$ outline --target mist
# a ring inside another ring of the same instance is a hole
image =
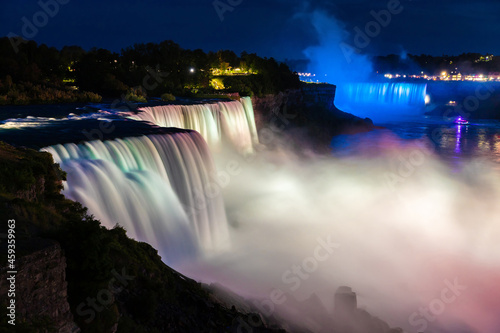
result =
[[[366,81],[369,77],[372,71],[372,65],[368,56],[363,54],[362,50],[352,45],[351,38],[351,33],[346,30],[345,24],[331,15],[324,11],[317,9],[311,12],[303,12],[300,17],[306,18],[313,26],[317,36],[318,44],[310,46],[304,50],[304,54],[309,61],[308,71],[316,74],[319,81],[334,84],[338,84],[348,82],[357,82]]]
[[[262,151],[249,160],[238,155],[216,154],[216,160],[219,165],[236,160],[241,169],[222,190],[230,225],[231,249],[176,267],[186,274],[207,283],[218,282],[237,293],[254,300],[269,312],[282,314],[290,322],[302,325],[314,332],[329,332],[328,323],[314,321],[317,309],[311,306],[310,297],[316,295],[325,311],[332,312],[335,289],[343,285],[351,286],[358,296],[358,306],[388,322],[393,327],[401,327],[407,332],[468,332],[497,333],[499,329],[500,289],[497,285],[500,274],[500,228],[498,224],[500,193],[500,176],[487,160],[471,160],[456,174],[435,155],[424,140],[404,141],[384,132],[376,142],[360,140],[355,154],[347,156],[315,157],[305,160],[284,148],[277,151]],[[270,302],[277,289],[286,300],[282,305]],[[321,246],[321,260],[312,261]],[[303,268],[300,273],[294,273],[294,266]],[[433,311],[426,320],[424,310]],[[325,250],[325,244],[330,244],[330,251]]]

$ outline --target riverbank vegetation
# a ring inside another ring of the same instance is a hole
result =
[[[238,93],[242,95],[258,95],[273,94],[282,91],[299,88],[300,82],[297,74],[292,72],[286,64],[277,62],[274,58],[264,58],[244,52],[238,55],[231,51],[205,52],[201,50],[186,50],[170,40],[159,43],[138,44],[122,49],[120,53],[94,48],[87,51],[78,46],[66,46],[59,50],[33,41],[23,41],[18,44],[16,53],[8,37],[0,38],[0,104],[29,104],[85,101],[92,102],[99,102],[101,97],[129,99],[135,101],[146,101],[148,97],[159,97],[167,93],[177,96],[192,97],[202,94]]]

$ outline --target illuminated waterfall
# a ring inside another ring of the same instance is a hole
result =
[[[389,121],[397,119],[399,117],[409,117],[421,114],[425,108],[426,84],[400,83],[347,83],[337,85],[335,96],[335,106],[341,110],[348,112],[360,117],[368,117],[375,121]]]
[[[51,146],[42,149],[51,153],[56,161],[68,175],[64,193],[69,198],[81,203],[106,226],[111,228],[118,223],[125,228],[131,237],[147,242],[159,250],[165,262],[171,264],[186,257],[195,256],[199,253],[208,254],[226,247],[228,240],[227,222],[221,192],[220,176],[215,169],[209,148],[215,148],[226,142],[231,144],[240,152],[251,152],[258,139],[251,98],[242,98],[241,102],[235,101],[187,105],[168,105],[142,108],[138,114],[129,114],[130,118],[149,122],[159,126],[186,129],[167,134],[159,134],[104,141],[92,141],[79,144],[68,144]]]
[[[347,83],[338,85],[336,91],[335,104],[339,107],[347,105],[383,105],[406,106],[425,106],[426,84],[398,83]]]
[[[223,142],[229,142],[241,152],[252,152],[254,144],[258,143],[258,138],[255,123],[252,103],[250,97],[243,97],[240,101],[227,101],[214,103],[185,105],[167,105],[141,108],[139,113],[129,115],[133,119],[147,121],[156,125],[164,127],[174,127],[194,130],[200,133],[207,142],[211,148],[215,148]]]
[[[139,113],[129,116],[133,119],[147,121],[153,124],[163,127],[174,127],[184,129],[190,129],[199,132],[210,146],[215,146],[220,143],[221,139],[219,109],[217,104],[196,104],[194,105],[166,105],[141,108]]]
[[[164,261],[170,264],[180,259],[196,255],[200,249],[204,254],[225,247],[228,238],[227,222],[222,198],[217,191],[207,188],[217,186],[216,172],[208,147],[201,135],[193,131],[170,133],[104,141],[92,141],[79,144],[68,144],[52,146],[42,149],[51,153],[67,174],[64,194],[69,198],[80,202],[107,227],[112,227],[117,223],[124,227],[131,237],[147,242],[160,251]]]

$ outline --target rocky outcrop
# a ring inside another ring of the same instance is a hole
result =
[[[325,106],[330,109],[335,108],[334,103],[336,88],[336,86],[328,84],[307,84],[302,86],[302,91],[304,98],[304,102],[309,105],[316,104],[320,104]]]
[[[373,122],[367,118],[363,119],[337,109],[334,103],[336,86],[328,84],[303,84],[301,89],[282,92],[276,95],[269,95],[261,97],[252,97],[256,123],[261,143],[269,147],[281,145],[284,141],[286,145],[296,147],[298,151],[312,151],[324,153],[330,151],[329,145],[333,136],[341,134],[350,134],[369,131],[374,129]],[[272,140],[265,140],[271,136]]]
[[[399,328],[392,328],[384,321],[369,314],[368,312],[357,307],[357,297],[350,287],[342,286],[337,289],[335,296],[335,305],[334,312],[332,317],[334,326],[338,332],[349,333],[362,333],[366,332],[377,333],[401,333],[404,331]]]
[[[282,122],[291,122],[296,116],[298,110],[297,107],[301,107],[304,102],[304,96],[301,90],[290,90],[274,95],[268,95],[261,97],[252,97],[252,102],[254,110],[256,125],[259,130],[265,127],[270,123],[276,122],[277,118],[281,119]]]
[[[40,194],[44,193],[45,191],[45,178],[41,177],[36,180],[34,184],[30,185],[27,190],[21,190],[17,191],[16,196],[18,198],[28,201],[37,201]]]
[[[287,332],[294,333],[369,333],[404,333],[401,328],[391,328],[389,324],[364,310],[358,308],[356,294],[350,287],[344,286],[339,287],[334,296],[334,310],[327,309],[320,298],[314,293],[307,299],[298,300],[292,294],[286,293],[282,295],[283,302],[271,304],[269,299],[246,299],[236,294],[223,286],[216,283],[206,287],[219,303],[223,304],[249,316],[259,316],[259,321],[269,327],[283,325]],[[249,325],[255,322],[249,321],[242,328],[258,327],[259,325]]]
[[[35,244],[29,244],[32,248],[34,245],[37,249],[30,253],[17,258],[17,273],[15,277],[16,324],[22,323],[35,328],[40,332],[56,332],[61,333],[80,332],[74,321],[67,298],[66,265],[66,260],[58,243],[51,241],[39,239]],[[7,295],[9,288],[7,281],[8,274],[6,269],[2,269],[0,276],[0,299],[7,300]],[[17,248],[22,248],[23,243],[19,243]]]
[[[277,117],[283,118],[283,115],[294,115],[293,119],[297,121],[300,117],[309,112],[309,108],[313,106],[320,106],[330,110],[335,110],[334,102],[336,86],[328,84],[304,84],[301,89],[292,90],[288,90],[275,95],[268,95],[261,97],[252,97],[252,101],[254,109],[257,128],[261,128]]]

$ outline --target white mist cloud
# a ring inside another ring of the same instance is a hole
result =
[[[354,46],[350,40],[351,34],[345,29],[345,25],[327,12],[318,9],[311,12],[305,12],[300,15],[304,18],[307,18],[314,27],[319,43],[304,50],[304,54],[310,62],[309,67],[309,71],[316,74],[321,82],[327,82],[335,84],[346,82],[357,82],[366,80],[369,76],[372,70],[372,65],[367,56],[360,53],[360,49]]]
[[[279,289],[289,298],[306,299],[315,293],[327,309],[332,309],[334,291],[341,285],[349,285],[358,295],[358,305],[396,326],[402,327],[408,332],[417,332],[425,322],[428,332],[440,327],[440,332],[468,332],[497,333],[499,328],[500,288],[496,285],[500,275],[500,225],[497,220],[500,215],[500,175],[485,161],[471,161],[462,172],[454,173],[425,147],[424,142],[416,141],[408,143],[393,137],[382,137],[378,153],[363,150],[374,146],[360,140],[358,155],[343,158],[319,157],[305,160],[286,152],[262,152],[256,160],[246,163],[237,156],[229,157],[240,161],[242,172],[231,179],[223,194],[230,223],[232,248],[228,251],[182,267],[183,272],[204,281],[217,281],[245,296],[271,300],[273,290]],[[291,321],[302,321],[318,312],[307,303],[297,303],[293,308],[299,312],[287,318]],[[338,246],[330,253],[317,249],[322,240],[327,241],[328,236]],[[447,290],[454,283],[460,285],[456,295]],[[311,261],[317,250],[322,260]],[[430,320],[423,316],[425,310],[432,311]],[[296,266],[302,267],[301,275],[293,272]],[[324,332],[329,328],[316,327],[313,331]]]

